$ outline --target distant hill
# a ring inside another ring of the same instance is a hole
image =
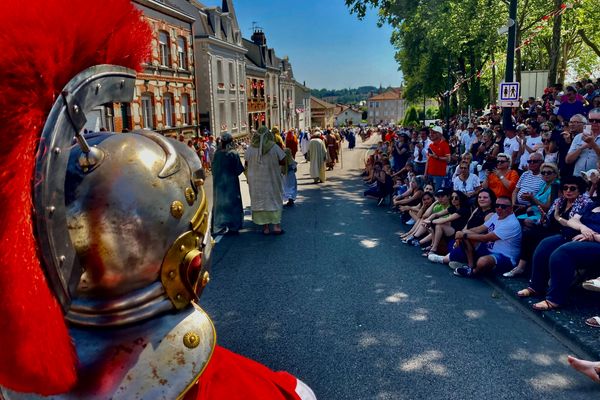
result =
[[[324,89],[312,89],[311,93],[313,96],[331,103],[350,104],[355,104],[366,99],[372,95],[379,93],[380,90],[386,90],[384,89],[379,89],[374,86],[363,86],[355,89],[349,88],[351,89],[332,90],[323,88]]]

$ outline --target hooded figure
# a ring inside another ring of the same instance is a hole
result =
[[[240,160],[240,156],[233,148],[233,138],[228,132],[221,136],[221,148],[216,151],[212,164],[213,182],[213,194],[212,229],[214,233],[226,229],[232,233],[236,233],[242,228],[243,222],[243,210],[239,179],[239,175],[244,172],[244,168]]]
[[[321,138],[322,133],[317,129],[311,136],[308,153],[310,162],[310,175],[314,180],[315,183],[324,182],[326,181],[325,170],[325,162],[329,160],[329,155],[322,139]]]
[[[263,226],[263,234],[267,235],[271,233],[270,225],[274,225],[273,230],[274,235],[282,232],[280,225],[281,221],[283,186],[280,165],[284,164],[285,154],[280,147],[275,145],[275,139],[273,134],[267,127],[263,126],[253,135],[250,147],[246,150],[245,159],[247,170],[247,175],[251,201],[252,218],[254,223]]]

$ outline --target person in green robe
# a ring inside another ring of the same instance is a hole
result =
[[[239,175],[244,172],[244,167],[240,161],[240,157],[233,147],[233,137],[228,133],[224,133],[221,138],[221,147],[216,151],[212,162],[213,188],[212,227],[213,233],[220,232],[225,232],[231,234],[237,234],[243,225],[243,208],[240,189],[239,179]]]

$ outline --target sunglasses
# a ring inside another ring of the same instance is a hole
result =
[[[551,140],[549,139],[542,139],[542,143],[548,144],[546,143],[551,143]]]
[[[541,160],[528,160],[527,162],[528,164],[535,163],[540,163],[543,161]]]
[[[545,171],[541,171],[540,174],[543,175],[548,176],[546,175],[551,175],[555,174],[555,172],[551,170],[547,170]]]
[[[564,185],[562,188],[563,191],[568,192],[574,192],[579,190],[578,186],[574,185]]]
[[[498,164],[502,163],[506,163],[509,161],[507,160],[502,160],[498,159],[497,162]]]
[[[508,204],[496,204],[496,209],[500,209],[505,210],[513,206],[510,205]]]
[[[592,123],[600,123],[600,119],[589,119],[589,122]]]

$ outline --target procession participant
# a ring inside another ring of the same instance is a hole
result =
[[[295,134],[294,130],[290,130],[286,133],[285,142],[285,147],[290,150],[292,159],[295,159],[296,154],[298,150],[298,140]]]
[[[226,231],[227,233],[236,234],[243,227],[243,208],[239,180],[238,176],[244,172],[244,167],[241,162],[239,154],[235,150],[233,144],[233,137],[228,133],[224,133],[221,138],[221,148],[216,151],[212,164],[213,182],[212,232]]]
[[[305,161],[308,161],[307,155],[308,155],[309,148],[309,144],[311,139],[310,134],[308,131],[302,130],[301,129],[299,138],[300,150],[303,155],[305,159]]]
[[[328,129],[325,133],[325,144],[327,148],[328,154],[327,170],[333,170],[335,164],[337,160],[338,142],[334,134]]]
[[[262,126],[253,136],[250,147],[246,150],[245,159],[251,203],[252,219],[255,224],[262,225],[264,235],[280,235],[284,232],[281,227],[283,185],[280,165],[284,165],[285,153],[281,148],[275,144],[276,137],[266,126]],[[273,225],[272,233],[270,225]]]
[[[314,183],[323,183],[326,181],[325,168],[325,163],[330,158],[321,136],[322,134],[320,130],[315,130],[312,134],[308,152],[310,164],[310,176],[314,179]]]
[[[283,178],[283,201],[286,202],[284,206],[288,207],[293,206],[297,197],[297,180],[296,175],[297,167],[297,163],[292,156],[292,152],[289,148],[285,148],[284,151],[286,156],[285,159],[285,164],[281,166]]]
[[[208,229],[208,208],[203,189],[203,171],[197,155],[184,144],[154,132],[116,133],[103,132],[81,135],[88,113],[105,103],[132,103],[137,71],[142,61],[149,60],[152,31],[130,1],[72,2],[67,0],[0,2],[0,23],[6,29],[0,37],[0,76],[4,77],[0,89],[0,168],[1,172],[0,215],[4,222],[0,227],[0,341],[0,397],[6,399],[40,399],[44,396],[66,399],[229,399],[243,397],[250,399],[315,399],[310,389],[288,373],[278,373],[216,345],[215,327],[197,301],[208,280],[212,241]]]

